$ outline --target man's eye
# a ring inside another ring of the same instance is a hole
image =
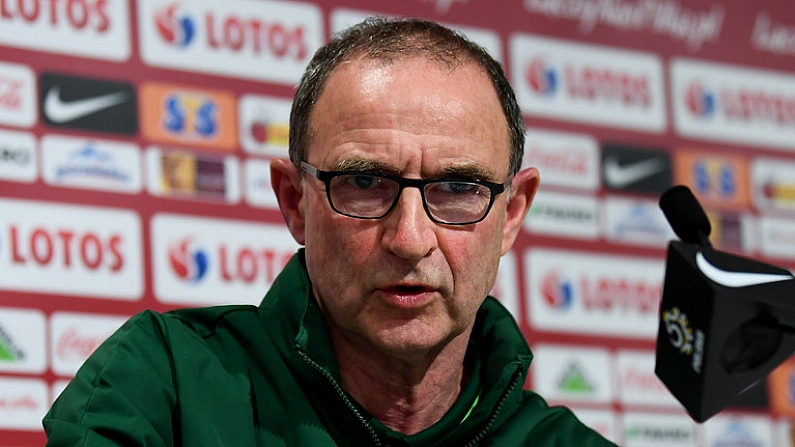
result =
[[[478,185],[476,184],[465,182],[444,182],[442,188],[443,191],[453,194],[459,194],[476,193],[478,189]]]
[[[378,183],[378,178],[373,176],[365,175],[353,175],[348,178],[348,183],[357,188],[362,189],[370,189],[376,187]]]

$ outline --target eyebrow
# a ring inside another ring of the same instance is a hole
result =
[[[431,175],[432,178],[455,179],[471,179],[492,181],[496,178],[495,174],[481,165],[476,163],[462,163],[462,164],[446,166],[442,168],[439,172]],[[389,164],[378,161],[357,157],[341,160],[333,168],[334,171],[355,171],[379,173],[400,176],[400,170],[397,165]]]
[[[399,175],[399,170],[397,166],[384,163],[379,161],[369,160],[359,157],[355,157],[342,160],[335,165],[333,169],[335,171],[352,171],[373,172],[396,175]]]
[[[464,163],[466,164],[454,165],[444,167],[439,177],[444,178],[457,178],[493,181],[496,176],[481,165],[474,163]]]

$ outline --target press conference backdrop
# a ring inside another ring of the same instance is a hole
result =
[[[514,249],[503,258],[494,292],[516,317],[537,357],[527,384],[555,404],[565,404],[607,437],[626,447],[795,447],[795,363],[789,361],[739,399],[738,404],[701,425],[693,423],[654,375],[654,356],[666,243],[674,237],[656,203],[660,193],[675,183],[690,186],[709,213],[716,248],[795,268],[795,7],[790,0],[471,0],[340,1],[0,0],[0,446],[35,446],[45,441],[39,419],[87,356],[126,319],[140,310],[258,302],[296,246],[283,224],[269,182],[268,159],[286,156],[290,99],[305,63],[330,34],[371,14],[424,17],[452,25],[488,49],[506,67],[528,126],[524,165],[540,168],[543,184]]]

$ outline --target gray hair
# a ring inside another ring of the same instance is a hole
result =
[[[403,58],[422,56],[452,69],[463,63],[475,62],[488,75],[497,94],[507,121],[511,148],[509,164],[509,176],[520,170],[524,149],[525,131],[524,122],[513,90],[501,66],[486,50],[455,31],[433,22],[417,19],[398,19],[370,18],[338,34],[327,44],[316,51],[299,83],[291,109],[289,132],[289,159],[297,166],[306,159],[311,128],[311,113],[331,74],[340,64],[360,57],[390,63]]]

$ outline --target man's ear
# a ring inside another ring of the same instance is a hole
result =
[[[501,252],[503,255],[509,251],[513,245],[515,241],[526,215],[529,210],[540,182],[540,174],[536,168],[527,168],[517,173],[514,177],[512,181],[510,193],[510,200],[506,208],[506,218],[504,222],[502,248]]]
[[[270,163],[271,183],[284,219],[290,232],[296,241],[301,245],[305,244],[305,226],[303,193],[301,181],[301,176],[296,167],[289,160],[281,158],[273,158]]]

